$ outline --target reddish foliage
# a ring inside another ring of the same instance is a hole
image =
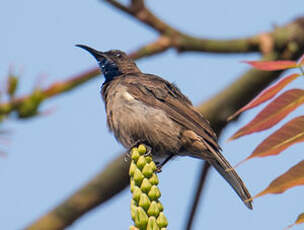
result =
[[[290,146],[296,143],[304,141],[304,116],[300,116],[295,118],[287,123],[278,130],[264,140],[253,152],[247,159],[249,159],[255,157],[263,157],[272,155],[276,155]]]
[[[249,103],[245,106],[243,107],[227,119],[230,120],[232,119],[241,113],[245,111],[253,108],[259,105],[272,98],[287,85],[299,76],[301,75],[299,74],[292,74],[286,77],[285,77],[275,84],[269,87],[265,90],[263,91],[255,98]]]
[[[259,193],[255,196],[252,198],[256,198],[266,194],[273,193],[281,193],[292,187],[302,185],[304,185],[304,160],[299,163],[291,168],[285,173],[280,176],[273,181],[271,183],[266,189]],[[295,221],[299,223],[303,222],[303,217],[298,217],[299,220]]]
[[[257,69],[261,70],[270,71],[281,70],[298,67],[297,62],[293,61],[287,61],[284,60],[280,61],[244,61],[244,63],[246,63]]]
[[[267,129],[275,125],[285,117],[299,106],[304,103],[304,90],[298,89],[292,89],[287,91],[279,96],[264,108],[253,120],[243,127],[236,132],[230,139],[231,140],[238,138],[242,136]]]

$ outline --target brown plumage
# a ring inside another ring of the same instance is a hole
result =
[[[98,61],[106,80],[102,87],[102,95],[105,102],[108,126],[115,136],[126,148],[130,148],[140,141],[152,147],[152,156],[161,165],[170,158],[176,156],[189,156],[206,160],[221,174],[232,187],[244,202],[248,208],[252,209],[252,203],[248,201],[251,197],[245,185],[234,169],[230,165],[220,152],[220,148],[217,142],[217,138],[209,123],[196,109],[187,97],[183,95],[177,87],[165,80],[157,76],[143,73],[138,69],[136,65],[126,54],[121,51],[116,51],[100,52],[86,46],[79,46],[89,51]]]

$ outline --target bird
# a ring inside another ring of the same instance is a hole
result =
[[[222,154],[221,149],[218,143],[216,134],[208,122],[198,110],[194,107],[189,99],[179,90],[177,86],[158,76],[141,72],[134,61],[124,52],[119,50],[111,50],[104,52],[99,51],[85,45],[78,44],[77,46],[89,52],[97,61],[105,79],[101,89],[101,94],[105,104],[107,119],[109,130],[113,132],[116,138],[125,148],[130,149],[139,143],[143,143],[151,148],[152,159],[156,161],[161,168],[170,159],[177,156],[188,156],[201,159],[206,161],[218,171],[230,185],[249,209],[253,208],[251,200],[251,196],[244,183]]]

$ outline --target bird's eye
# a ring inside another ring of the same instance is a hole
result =
[[[116,57],[120,58],[122,56],[120,55],[122,54],[118,53],[117,52]]]

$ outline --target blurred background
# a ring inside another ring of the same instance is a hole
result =
[[[99,91],[104,79],[100,76],[72,91],[44,102],[40,111],[53,111],[49,114],[22,120],[12,117],[1,127],[10,131],[9,144],[0,144],[1,150],[6,152],[7,156],[0,159],[0,228],[8,230],[22,229],[62,201],[82,186],[120,154],[123,148],[108,131],[103,103]],[[130,52],[156,39],[158,34],[127,15],[113,8],[101,1],[94,0],[82,1],[36,1],[12,0],[1,3],[0,24],[1,29],[0,44],[0,88],[4,88],[7,75],[11,68],[21,78],[17,96],[28,94],[38,84],[44,87],[96,66],[95,60],[87,53],[73,45],[78,44],[86,44],[100,50],[119,49]],[[159,17],[176,28],[192,35],[214,38],[232,38],[245,37],[272,30],[276,25],[283,25],[303,15],[303,1],[262,0],[250,1],[178,1],[168,0],[166,1],[146,1],[146,5]],[[277,195],[268,195],[254,200],[254,211],[248,210],[224,180],[212,170],[194,224],[194,229],[282,229],[293,222],[304,209],[298,202],[303,195],[303,187],[296,187],[283,194]],[[239,61],[246,60],[256,60],[260,57],[254,54],[238,55],[195,53],[187,52],[179,55],[172,49],[159,55],[138,60],[138,65],[143,72],[156,74],[174,83],[197,105],[218,92],[249,68]],[[159,175],[162,195],[161,199],[169,222],[169,229],[184,229],[198,177],[201,164],[200,160],[183,157],[168,163]],[[275,178],[297,163],[303,152],[303,145],[295,145],[279,156],[260,159],[253,159],[240,166],[237,170],[247,185],[250,192],[254,195],[261,191]],[[79,219],[68,229],[126,229],[132,224],[129,210],[130,193],[127,189],[109,201]],[[254,117],[259,108],[248,112],[225,129],[220,140],[224,155],[234,165],[249,155],[258,143],[283,123],[300,114],[298,110],[273,129],[265,132],[248,136],[232,142],[226,141],[238,128]],[[288,87],[295,87],[304,82],[299,79]],[[183,185],[176,185],[182,179]],[[295,230],[304,227],[299,225]]]

